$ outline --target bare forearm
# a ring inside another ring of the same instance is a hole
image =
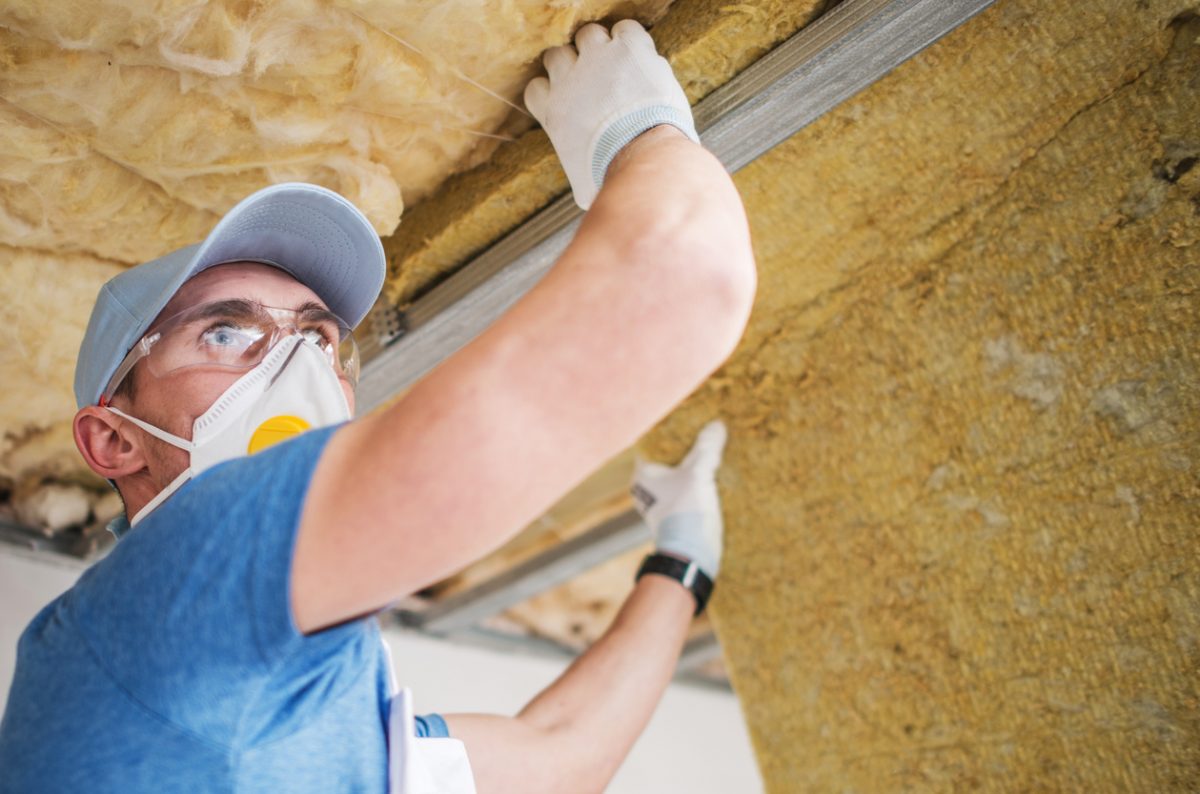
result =
[[[583,751],[577,761],[587,768],[588,778],[608,781],[643,730],[674,673],[695,606],[693,596],[678,583],[653,574],[640,579],[610,629],[560,677],[522,710],[517,717],[544,731],[560,733]]]
[[[514,718],[479,715],[447,715],[451,734],[465,741],[480,794],[518,790],[532,794],[540,792],[602,792],[647,724],[673,674],[696,605],[691,594],[676,582],[654,575],[640,579],[608,631],[547,688],[537,696]],[[533,753],[540,760],[532,766],[523,760]]]

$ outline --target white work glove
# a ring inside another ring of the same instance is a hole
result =
[[[576,34],[575,47],[569,45],[548,49],[543,58],[549,78],[537,77],[527,85],[524,96],[527,108],[547,132],[570,182],[576,203],[585,210],[591,205],[616,154],[635,137],[659,124],[671,124],[699,143],[688,101],[668,62],[657,54],[652,38],[636,20],[622,20],[612,27],[612,37],[602,26],[594,23],[583,26]]]
[[[657,551],[673,555],[695,563],[711,579],[715,580],[719,570],[722,551],[723,524],[715,476],[720,463],[727,435],[724,423],[717,419],[705,426],[700,432],[691,450],[677,468],[638,459],[631,491],[638,510],[653,532]]]

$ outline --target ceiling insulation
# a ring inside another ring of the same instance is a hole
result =
[[[0,164],[0,241],[7,245],[0,275],[22,295],[40,272],[55,271],[40,297],[7,309],[17,314],[8,327],[21,341],[7,346],[0,370],[19,373],[32,356],[38,363],[0,403],[0,489],[11,493],[0,512],[48,531],[76,522],[82,502],[101,520],[118,510],[112,495],[85,470],[70,440],[70,375],[91,298],[116,269],[196,240],[240,197],[266,183],[297,178],[325,184],[355,200],[383,235],[395,230],[403,202],[417,206],[417,214],[385,242],[390,259],[389,296],[413,298],[502,232],[567,188],[546,136],[513,108],[543,49],[566,41],[585,20],[634,16],[648,23],[694,102],[820,14],[828,0],[758,0],[734,5],[708,0],[682,0],[664,19],[665,0],[635,2],[509,3],[481,8],[467,3],[120,4],[67,5],[7,4],[0,12],[5,69],[0,78]],[[603,470],[504,549],[440,588],[445,593],[506,567],[628,508],[629,453]],[[508,616],[567,645],[593,639],[628,589],[627,574],[605,577],[610,566],[592,573],[578,594],[569,584]],[[587,610],[583,629],[538,604],[590,601],[601,579],[608,594],[602,610]],[[36,330],[38,317],[60,316],[51,333]],[[105,535],[96,521],[84,538]],[[418,259],[404,253],[425,242]],[[443,178],[463,172],[436,192]]]
[[[204,2],[5,3],[0,11],[0,271],[8,296],[0,372],[12,386],[0,398],[0,485],[19,492],[48,477],[89,480],[99,495],[104,489],[85,469],[70,440],[71,380],[76,352],[97,288],[120,268],[199,240],[226,210],[250,192],[273,182],[296,180],[320,183],[352,199],[384,236],[397,229],[403,206],[424,197],[450,174],[487,159],[529,123],[519,105],[524,83],[541,68],[537,57],[548,47],[564,43],[581,23],[595,18],[635,16],[648,23],[660,17],[668,0],[480,3],[474,2]]]

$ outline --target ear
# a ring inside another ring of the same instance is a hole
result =
[[[97,406],[86,406],[75,415],[73,427],[75,443],[90,468],[100,476],[114,481],[146,468],[147,464],[143,450],[137,442],[135,435],[126,433],[127,424],[121,418],[104,408]]]

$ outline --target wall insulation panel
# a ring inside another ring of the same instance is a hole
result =
[[[1106,0],[1067,6],[1045,0],[1001,0],[994,7],[736,175],[749,211],[760,267],[760,288],[750,330],[731,362],[643,442],[648,456],[678,457],[704,421],[722,415],[732,431],[721,482],[727,526],[726,557],[712,610],[770,792],[941,790],[1193,790],[1200,773],[1200,281],[1200,27],[1195,2]]]

